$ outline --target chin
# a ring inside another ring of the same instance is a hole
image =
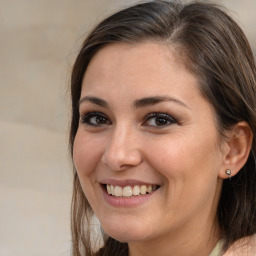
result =
[[[102,225],[104,231],[111,237],[118,241],[123,242],[135,242],[140,241],[147,240],[149,236],[149,230],[148,230],[140,224],[136,223],[131,223],[133,224],[120,222],[116,224],[107,223],[106,225]]]
[[[106,232],[109,236],[120,242],[127,242],[125,243],[132,242],[136,242],[143,241],[147,240],[147,238],[144,234],[144,236],[136,234],[133,232],[129,232],[119,231],[121,232],[114,230],[116,231],[110,232]]]

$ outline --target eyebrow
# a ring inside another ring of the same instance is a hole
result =
[[[153,105],[155,105],[164,102],[173,102],[178,104],[182,106],[190,109],[188,105],[185,104],[185,103],[178,99],[173,97],[167,96],[156,96],[152,97],[146,97],[135,101],[134,104],[135,108],[139,108],[148,106]]]
[[[176,98],[168,96],[153,96],[151,97],[147,97],[140,99],[134,101],[134,107],[136,108],[140,108],[158,104],[164,102],[173,102],[178,104],[182,106],[191,109],[189,108],[190,107],[180,100]],[[96,97],[90,96],[85,96],[79,100],[79,105],[84,102],[89,102],[93,104],[95,104],[102,107],[107,108],[109,107],[108,103],[104,100]]]
[[[79,101],[78,105],[79,105],[84,102],[89,102],[100,106],[106,108],[108,107],[108,103],[104,100],[96,97],[90,96],[86,96],[82,98]]]

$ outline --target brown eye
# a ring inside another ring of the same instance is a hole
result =
[[[159,126],[161,126],[166,125],[170,122],[164,118],[158,117],[160,118],[155,118],[155,124]]]
[[[101,116],[94,116],[96,117],[91,117],[90,119],[90,123],[95,124],[95,125],[98,124],[103,124],[107,123],[107,119],[105,117]]]
[[[170,116],[169,114],[163,113],[152,113],[148,115],[147,114],[146,121],[142,124],[145,126],[160,127],[164,127],[172,124],[177,123],[175,119]]]
[[[98,112],[91,112],[81,116],[80,118],[82,123],[84,123],[88,125],[95,126],[99,126],[107,124],[111,124],[110,120],[103,114]]]

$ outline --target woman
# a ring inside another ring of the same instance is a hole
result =
[[[71,78],[72,116],[70,144],[74,166],[74,186],[72,212],[73,255],[163,255],[255,255],[256,211],[256,194],[255,141],[256,125],[255,100],[256,70],[252,51],[241,29],[221,8],[209,3],[174,3],[166,1],[153,1],[128,8],[115,14],[101,22],[87,37],[75,62]],[[101,223],[104,241],[101,249],[96,252],[92,242],[91,218],[95,214]]]

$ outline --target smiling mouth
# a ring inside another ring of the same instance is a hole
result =
[[[107,193],[112,196],[115,197],[126,197],[126,198],[150,194],[157,190],[160,186],[156,185],[140,185],[126,186],[124,187],[107,184],[104,184],[103,186]]]

